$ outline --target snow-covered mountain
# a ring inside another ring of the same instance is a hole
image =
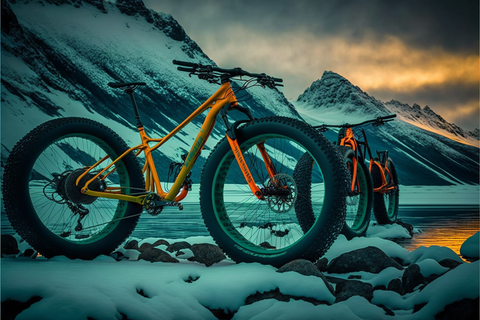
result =
[[[331,124],[357,123],[380,116],[396,113],[397,117],[394,121],[379,127],[369,126],[365,127],[369,144],[373,152],[377,150],[389,150],[389,154],[395,163],[399,173],[400,183],[406,185],[439,185],[479,183],[479,140],[474,138],[475,134],[468,132],[453,124],[446,121],[427,106],[422,109],[416,104],[412,107],[394,100],[385,103],[369,95],[343,77],[331,71],[326,71],[321,79],[317,80],[299,96],[295,104],[302,117],[308,122],[315,125],[324,123]],[[331,140],[336,140],[336,133],[330,130],[325,133]]]
[[[143,122],[149,135],[155,137],[164,135],[180,123],[216,90],[219,86],[178,71],[172,63],[173,59],[210,64],[215,64],[186,33],[172,16],[148,9],[141,0],[84,0],[28,0],[24,1],[2,0],[2,80],[2,162],[19,139],[36,126],[52,118],[70,116],[83,116],[102,122],[116,131],[131,145],[138,144],[139,140],[130,99],[123,92],[107,87],[108,82],[145,81],[147,86],[136,90],[136,96]],[[299,118],[298,113],[279,91],[256,87],[240,94],[245,100],[242,105],[248,106],[256,117],[279,115]],[[201,115],[182,134],[165,144],[164,154],[156,152],[154,156],[160,163],[160,168],[167,168],[171,160],[179,161],[181,155],[187,153],[204,119]],[[224,133],[220,120],[196,166],[201,167],[209,150]],[[198,181],[200,170],[195,170],[193,178]],[[262,72],[262,70],[248,70],[252,72]],[[221,66],[228,68],[236,66]]]

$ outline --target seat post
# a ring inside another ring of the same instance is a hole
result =
[[[138,110],[137,104],[134,96],[133,93],[135,89],[135,87],[131,87],[124,90],[124,91],[130,95],[131,100],[135,115],[135,117],[137,120],[137,127],[139,128],[143,127],[143,125],[140,119],[140,116]]]

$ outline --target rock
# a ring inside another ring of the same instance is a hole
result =
[[[297,296],[287,295],[280,292],[279,288],[276,288],[273,290],[261,293],[257,291],[256,293],[251,295],[247,297],[245,301],[245,305],[249,305],[262,300],[271,299],[275,299],[279,301],[287,302],[291,299],[296,300],[301,300],[309,302],[315,305],[328,304],[326,301],[317,300],[317,299],[309,297]]]
[[[328,263],[328,259],[324,257],[324,258],[319,259],[315,264],[320,271],[322,272],[326,272],[327,267]]]
[[[462,264],[464,264],[463,263],[456,260],[450,259],[447,258],[440,261],[439,264],[444,267],[451,269],[453,269]]]
[[[124,245],[124,249],[133,249],[138,250],[138,241],[136,240],[133,240],[129,241]]]
[[[224,254],[220,248],[216,245],[203,243],[204,244],[196,244],[192,245],[191,249],[194,255],[194,256],[187,259],[190,261],[194,261],[199,262],[204,264],[208,267],[225,259],[226,258]]]
[[[334,294],[334,290],[331,284],[327,280],[327,279],[319,270],[316,265],[311,262],[307,260],[301,259],[297,259],[286,264],[276,271],[280,273],[289,272],[296,272],[306,276],[315,276],[321,278],[331,293]]]
[[[424,276],[422,275],[420,271],[420,267],[416,264],[412,264],[406,269],[405,270],[402,277],[402,295],[415,291],[413,290],[420,285],[425,285],[428,283]]]
[[[406,229],[410,235],[411,236],[413,237],[413,226],[411,224],[400,221],[402,220],[397,220],[396,223]]]
[[[11,235],[1,235],[1,256],[14,254],[18,254],[19,252],[18,245],[16,239]]]
[[[116,251],[109,255],[117,261],[120,261],[124,259],[124,254],[122,252]]]
[[[345,253],[334,259],[327,265],[327,273],[346,273],[362,271],[373,273],[378,273],[385,269],[385,268],[392,267],[402,270],[402,266],[394,260],[386,255],[383,251],[375,247],[370,246],[368,247],[359,249]]]
[[[402,281],[398,278],[394,279],[393,279],[388,283],[387,287],[387,290],[396,292],[400,294],[402,293]]]
[[[465,299],[458,301],[446,306],[442,311],[435,315],[435,320],[442,320],[457,319],[455,320],[479,319],[479,299],[478,297],[475,299]]]
[[[158,240],[151,245],[154,247],[158,247],[156,246],[164,245],[168,247],[170,245],[168,241],[161,239]]]
[[[370,284],[355,280],[350,280],[352,281],[348,281],[342,282],[337,284],[335,292],[336,298],[335,303],[342,301],[348,300],[351,296],[362,296],[370,302],[373,297],[373,286]]]
[[[179,241],[181,242],[176,242],[172,244],[168,245],[167,249],[166,250],[173,253],[173,252],[178,251],[184,249],[189,249],[191,248],[191,244],[185,241]]]
[[[359,280],[363,278],[362,277],[361,275],[352,275],[348,276],[349,281],[350,280],[355,279]]]
[[[157,248],[151,248],[143,252],[138,256],[138,260],[144,260],[152,262],[168,262],[177,263],[180,261],[172,257],[167,253]]]
[[[138,249],[138,251],[143,252],[147,251],[153,248],[152,244],[148,243],[143,243]]]

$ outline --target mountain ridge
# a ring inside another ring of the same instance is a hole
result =
[[[467,131],[452,123],[447,122],[443,117],[436,113],[428,106],[422,108],[414,102],[413,106],[393,99],[387,102],[383,102],[371,96],[342,76],[332,71],[325,71],[320,79],[316,80],[297,98],[297,102],[327,111],[332,108],[340,110],[346,114],[357,114],[360,116],[367,114],[374,117],[383,116],[393,113],[397,114],[398,118],[421,128],[444,136],[458,142],[478,147],[478,129],[471,131]]]
[[[384,103],[376,99],[340,75],[330,71],[325,71],[321,79],[317,80],[298,97],[295,106],[305,120],[312,125],[329,124],[353,124],[394,113],[398,114],[395,120],[382,126],[367,126],[363,127],[367,135],[369,144],[374,158],[377,150],[389,150],[389,154],[396,165],[401,184],[406,185],[430,184],[434,185],[479,184],[479,152],[478,141],[471,138],[465,138],[466,132],[454,124],[450,124],[437,114],[429,107],[422,108],[416,103],[412,108],[408,104],[394,103]],[[337,141],[337,128],[323,133],[332,141]],[[363,139],[361,130],[355,130],[357,138]]]

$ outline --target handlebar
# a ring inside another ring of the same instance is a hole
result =
[[[181,66],[182,67],[176,67],[178,71],[188,72],[191,74],[199,75],[201,79],[206,79],[210,81],[215,75],[212,73],[216,72],[221,74],[216,76],[227,79],[238,76],[246,76],[258,79],[261,84],[266,85],[270,87],[279,86],[283,86],[277,83],[283,82],[283,79],[269,76],[264,73],[259,74],[257,73],[251,73],[240,68],[226,69],[195,63],[183,61],[173,60],[173,64]]]
[[[374,119],[364,121],[360,123],[355,124],[351,124],[347,123],[340,125],[331,125],[325,124],[312,127],[318,129],[322,130],[322,129],[326,130],[330,127],[345,128],[360,126],[364,125],[371,124],[374,126],[379,126],[384,124],[387,122],[393,121],[396,116],[396,114],[392,114],[386,116],[378,117]]]

